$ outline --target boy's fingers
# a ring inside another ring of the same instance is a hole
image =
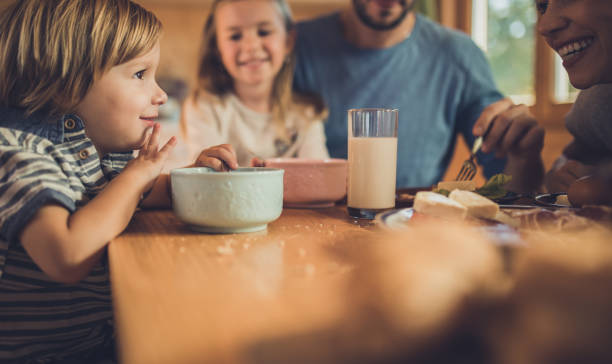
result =
[[[156,150],[154,151],[158,150],[159,139],[160,137],[160,124],[156,122],[153,126],[152,133],[151,133],[148,145],[149,145],[149,149]]]
[[[151,135],[153,134],[149,133],[149,127],[145,132],[146,134],[144,143],[142,147],[140,148],[139,155],[143,155],[148,153],[149,149],[149,144],[151,137]]]
[[[167,153],[168,153],[176,146],[177,142],[175,135],[168,140],[164,146],[160,149],[160,153],[166,154]]]

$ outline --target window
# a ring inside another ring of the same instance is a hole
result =
[[[555,81],[554,100],[559,103],[568,102],[574,102],[575,99],[579,91],[570,84],[568,75],[562,64],[561,56],[555,55]]]
[[[535,55],[535,30],[536,14],[533,4],[533,0],[474,0],[472,10],[472,36],[475,41],[486,53],[490,63],[498,86],[503,93],[512,97],[515,102],[529,104],[533,104],[535,100],[534,63]]]
[[[511,97],[515,102],[531,105],[531,110],[542,124],[561,125],[563,118],[569,109],[578,92],[569,83],[567,76],[558,56],[546,44],[543,38],[536,33],[537,14],[533,0],[437,0],[439,4],[442,24],[462,30],[471,35],[473,39],[485,52],[491,65],[497,85],[503,93]]]

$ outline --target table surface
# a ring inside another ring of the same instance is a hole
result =
[[[455,243],[460,235],[464,242],[483,238],[466,236],[473,228],[454,230],[448,225],[431,224],[434,234],[427,236],[401,235],[402,251],[388,250],[394,259],[381,261],[383,265],[368,265],[369,257],[376,256],[389,240],[381,236],[381,228],[372,222],[360,222],[348,217],[345,205],[322,209],[284,209],[279,219],[271,223],[266,231],[253,233],[216,235],[193,232],[169,210],[140,211],[135,214],[126,231],[109,243],[109,260],[121,363],[311,363],[337,363],[343,354],[354,355],[367,343],[375,345],[361,350],[365,353],[378,353],[381,343],[379,333],[367,326],[368,317],[379,317],[367,306],[360,306],[360,302],[382,302],[383,313],[390,312],[386,323],[391,325],[406,312],[405,307],[395,311],[395,302],[412,302],[408,297],[423,297],[422,293],[435,295],[424,301],[429,308],[435,302],[451,302],[436,295],[447,291],[418,290],[419,284],[428,280],[424,275],[446,271],[451,281],[457,271],[462,283],[470,271],[477,270],[498,259],[484,259],[476,245],[446,244],[438,251],[431,239]],[[416,291],[398,301],[396,294],[407,289]],[[489,249],[506,257],[507,249],[491,249],[492,244],[484,243]],[[392,291],[388,307],[379,297]],[[409,314],[403,324],[412,325],[416,316]],[[367,323],[353,331],[363,316]],[[542,235],[550,233],[534,231],[536,241]],[[563,231],[557,237],[570,238]],[[416,243],[410,247],[405,238]],[[360,332],[357,341],[352,332]],[[464,287],[460,283],[448,287]],[[362,339],[371,334],[370,341]],[[529,204],[534,201],[516,201]]]
[[[276,337],[314,330],[331,324],[341,316],[346,305],[338,288],[342,283],[343,271],[349,269],[342,259],[343,248],[380,229],[371,223],[359,223],[349,218],[344,205],[319,210],[285,209],[279,219],[269,224],[267,231],[244,234],[214,235],[193,232],[175,217],[171,210],[138,211],[126,231],[109,244],[109,257],[120,355],[123,363],[155,363],[248,362],[249,350]]]

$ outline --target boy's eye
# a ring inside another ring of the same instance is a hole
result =
[[[233,33],[235,34],[231,34],[230,39],[230,40],[235,41],[239,41],[241,38],[241,34],[239,33]]]
[[[539,14],[541,14],[541,15],[545,13],[548,7],[548,1],[536,1],[536,8]]]
[[[137,72],[133,75],[137,78],[142,80],[144,77],[145,70],[142,70]]]
[[[270,34],[271,32],[271,31],[264,29],[259,29],[258,32],[258,36],[263,37],[264,37]]]

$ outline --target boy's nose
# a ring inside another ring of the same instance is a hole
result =
[[[152,102],[155,105],[161,105],[166,103],[168,99],[168,96],[164,90],[159,87],[160,86],[156,84],[157,89],[153,97]]]

